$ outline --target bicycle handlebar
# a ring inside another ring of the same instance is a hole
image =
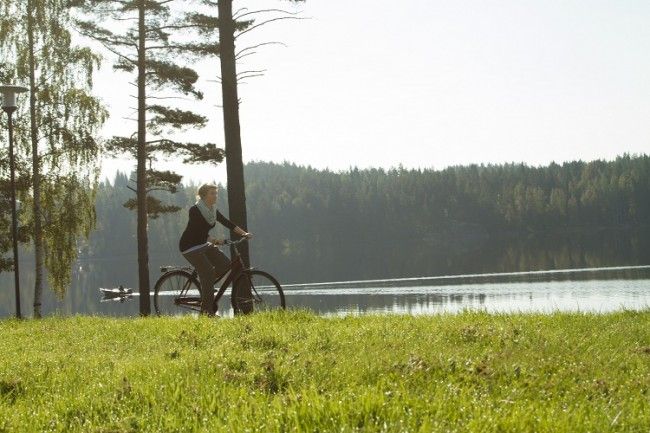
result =
[[[223,245],[231,245],[238,244],[244,241],[249,240],[247,239],[249,238],[243,237],[235,241],[225,239],[225,243],[224,241]]]

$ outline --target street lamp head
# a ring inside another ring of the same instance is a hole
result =
[[[0,85],[0,93],[2,96],[2,106],[3,110],[8,111],[12,111],[16,109],[16,94],[26,92],[29,90],[25,87],[13,85]]]

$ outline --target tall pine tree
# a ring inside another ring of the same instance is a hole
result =
[[[178,207],[165,204],[149,193],[162,190],[174,192],[181,177],[174,172],[157,170],[152,165],[152,161],[161,156],[182,155],[185,163],[202,162],[220,162],[223,158],[223,151],[211,143],[203,144],[181,142],[169,137],[172,132],[191,127],[203,127],[208,119],[194,112],[156,103],[170,97],[169,91],[202,100],[203,95],[195,86],[199,75],[191,68],[179,63],[185,54],[192,53],[200,55],[208,54],[217,48],[183,44],[181,30],[173,22],[171,6],[176,0],[71,0],[71,4],[82,14],[75,22],[80,33],[100,43],[115,56],[114,69],[133,74],[137,94],[137,130],[133,135],[126,137],[113,137],[108,143],[109,151],[130,154],[136,159],[135,199],[129,201],[124,205],[137,211],[138,272],[141,316],[150,314],[150,291],[147,222],[148,216],[156,217],[162,213],[177,211]],[[156,94],[150,92],[168,92]]]

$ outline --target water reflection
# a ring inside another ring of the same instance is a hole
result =
[[[447,312],[455,313],[465,309],[482,310],[490,312],[537,312],[570,311],[603,312],[625,309],[650,309],[650,279],[640,271],[650,272],[650,267],[633,269],[638,279],[611,279],[579,280],[575,279],[519,282],[512,281],[454,284],[435,283],[448,278],[469,280],[482,278],[478,276],[454,276],[417,279],[416,284],[411,280],[390,280],[372,284],[365,281],[353,282],[322,283],[311,285],[294,285],[285,288],[289,308],[305,308],[323,315],[337,315],[379,313],[414,314],[433,314]],[[232,317],[229,296],[224,296],[219,307],[220,316]],[[126,297],[102,301],[122,304],[130,302],[132,295]],[[589,275],[615,273],[622,270],[610,271],[604,270],[590,270]],[[489,275],[492,279],[513,277],[506,275]],[[190,311],[179,310],[179,314],[195,314]],[[536,278],[542,278],[542,273],[535,273]],[[558,273],[545,274],[550,277]],[[580,271],[570,274],[584,274]],[[137,300],[132,304],[137,307]]]
[[[317,288],[302,288],[287,291],[287,299],[291,306],[305,307],[322,314],[345,314],[388,313],[431,314],[446,312],[458,312],[464,309],[478,309],[490,312],[536,312],[573,311],[605,312],[622,309],[650,309],[650,279],[638,279],[636,280],[623,280],[549,281],[446,285],[415,285],[384,287],[352,287],[346,288],[321,286]]]
[[[650,309],[650,266],[565,270],[545,272],[442,276],[308,284],[285,285],[288,308],[306,308],[323,315],[366,314],[370,313],[431,314],[446,312],[454,313],[466,309],[477,309],[492,312],[532,312],[577,311],[604,312],[622,309]],[[98,290],[71,292],[66,298],[63,314],[85,313],[116,316],[138,316],[138,294],[112,299],[102,299]],[[226,294],[219,303],[219,315],[231,318],[230,298]],[[179,314],[197,314],[192,311],[179,310]]]

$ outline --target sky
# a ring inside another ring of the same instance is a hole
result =
[[[243,161],[287,161],[335,171],[358,167],[444,168],[455,164],[521,162],[537,165],[574,160],[612,159],[624,153],[650,153],[650,3],[646,0],[408,0],[401,2],[382,0],[309,0],[297,6],[272,0],[236,0],[235,5],[255,9],[279,6],[291,11],[300,11],[305,20],[273,22],[238,39],[238,49],[272,40],[285,44],[262,47],[240,64],[238,69],[266,69],[265,76],[250,79],[240,86]],[[131,135],[136,123],[123,119],[133,115],[134,99],[128,76],[112,73],[109,57],[96,80],[96,91],[109,107],[111,115],[102,135]],[[219,59],[193,64],[200,76],[198,87],[206,93],[203,101],[180,102],[210,117],[208,127],[182,133],[178,138],[224,145],[219,85],[216,81]],[[186,180],[225,182],[225,162],[217,166],[185,166],[172,160],[159,166],[177,170]],[[112,177],[116,170],[130,170],[134,161],[106,159],[103,164],[102,177]]]

